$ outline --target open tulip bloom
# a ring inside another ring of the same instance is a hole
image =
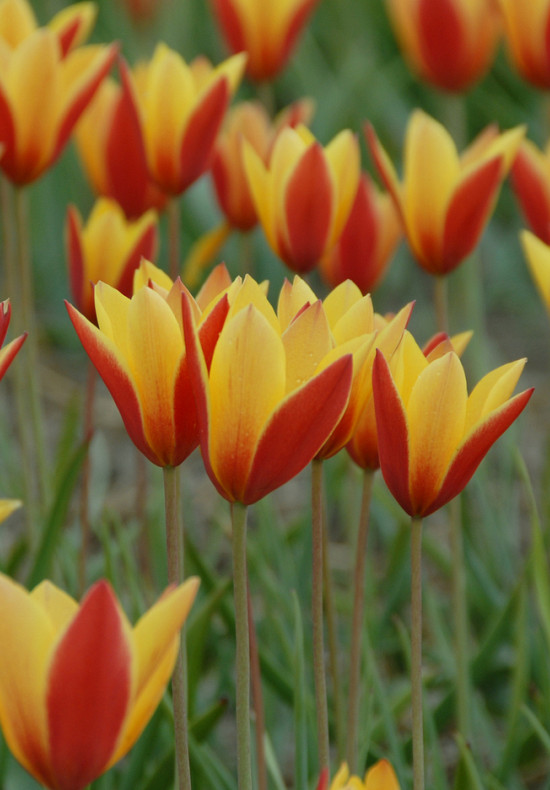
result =
[[[16,758],[48,790],[82,790],[126,754],[142,732],[160,701],[173,670],[179,646],[179,633],[194,600],[199,582],[193,577],[177,588],[169,588],[133,629],[108,583],[102,580],[93,586],[80,604],[50,582],[43,582],[30,593],[8,577],[0,575],[0,722],[5,739]]]

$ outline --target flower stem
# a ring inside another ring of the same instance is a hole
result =
[[[456,692],[456,706],[458,730],[465,740],[469,740],[470,734],[470,722],[469,718],[470,702],[470,686],[468,664],[468,638],[467,609],[463,541],[460,519],[460,496],[450,502],[452,567],[453,612],[457,669]]]
[[[177,778],[177,785],[180,790],[191,790],[191,781],[189,761],[188,731],[187,718],[187,687],[186,651],[185,628],[182,631],[177,661],[172,680]],[[178,467],[164,467],[163,472],[164,485],[167,550],[168,578],[170,584],[179,585],[183,580],[183,532],[179,522],[179,500]]]
[[[252,694],[255,719],[255,728],[256,754],[258,785],[258,790],[267,790],[268,786],[267,773],[264,745],[265,722],[259,657],[250,591],[247,575],[247,594],[249,637],[249,642]]]
[[[354,592],[349,677],[348,715],[347,728],[347,760],[349,768],[352,773],[357,770],[357,732],[360,689],[360,666],[364,608],[366,556],[369,527],[369,517],[374,475],[373,470],[365,469],[363,477],[362,499],[355,555],[355,563],[353,587]]]
[[[344,735],[343,728],[343,716],[341,694],[340,672],[338,664],[338,647],[337,620],[332,591],[332,582],[328,554],[328,545],[329,541],[326,514],[326,502],[323,496],[323,565],[324,601],[327,632],[329,666],[333,693],[333,708],[335,737],[337,748],[337,754],[339,763],[343,758],[344,749],[343,740]]]
[[[246,524],[247,520],[247,507],[239,503],[232,503],[232,533],[236,645],[236,707],[238,790],[252,790],[250,730],[250,667],[247,590]]]
[[[89,496],[91,467],[89,447],[83,462],[79,509],[80,513],[81,539],[79,550],[79,588],[81,597],[86,589],[86,575],[90,533],[89,504]],[[90,360],[88,364],[88,373],[84,409],[84,440],[90,442],[93,432],[93,413],[95,393],[96,369]]]
[[[323,534],[322,511],[322,460],[313,459],[312,464],[312,613],[313,635],[313,657],[315,688],[319,774],[329,766],[329,740],[327,699],[324,654],[323,615]]]
[[[169,201],[167,210],[168,214],[169,238],[169,269],[171,280],[176,280],[180,274],[180,220],[179,201],[178,197],[174,197]]]
[[[443,275],[434,276],[434,303],[436,318],[437,332],[449,333],[448,305],[448,290],[447,277]]]
[[[421,558],[422,518],[413,517],[411,523],[411,684],[412,718],[413,770],[413,790],[424,790],[424,761],[422,687],[422,575]]]

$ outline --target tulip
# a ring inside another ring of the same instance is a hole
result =
[[[217,135],[230,100],[241,79],[246,59],[242,54],[231,57],[215,68],[204,58],[197,58],[188,66],[180,55],[163,44],[159,44],[150,62],[141,66],[137,81],[138,93],[148,165],[152,178],[162,190],[171,195],[179,195],[203,174],[209,165]]]
[[[458,92],[466,90],[483,77],[493,60],[501,26],[500,16],[492,0],[478,0],[472,3],[466,3],[461,0],[387,0],[390,18],[401,48],[412,70],[422,79],[446,91]]]
[[[547,90],[550,86],[550,54],[547,43],[548,29],[550,22],[550,0],[541,0],[531,3],[521,3],[516,0],[500,0],[500,6],[502,13],[509,55],[515,67],[523,78],[540,89]]]
[[[530,271],[547,311],[550,312],[550,246],[528,231],[521,232],[521,239],[523,250],[529,266]]]
[[[525,140],[521,145],[511,170],[511,177],[513,187],[523,213],[533,232],[545,243],[550,243],[550,141],[542,152],[532,142]]]
[[[2,49],[0,56],[0,142],[6,147],[0,162],[0,167],[9,180],[20,186],[31,182],[40,176],[60,155],[78,119],[111,66],[116,54],[116,46],[89,46],[76,49],[63,58],[58,38],[51,30],[41,29],[29,35],[13,50]]]
[[[94,292],[97,327],[70,304],[66,303],[71,320],[84,347],[110,392],[120,412],[129,436],[137,447],[151,462],[163,467],[177,467],[195,448],[199,441],[196,409],[189,379],[190,374],[182,328],[181,307],[182,294],[187,294],[199,325],[199,336],[206,358],[210,359],[225,312],[226,304],[222,298],[202,321],[200,309],[180,281],[175,281],[169,292],[156,285],[139,288],[130,299],[105,283],[97,283]]]
[[[46,26],[57,34],[63,57],[75,47],[79,45],[88,37],[97,15],[97,6],[92,2],[78,2],[58,12]],[[14,49],[38,28],[38,24],[30,3],[26,0],[0,0],[0,36],[10,48]]]
[[[387,760],[383,759],[377,762],[367,771],[363,780],[357,776],[351,776],[347,764],[343,763],[334,778],[330,786],[330,790],[400,790],[400,786],[395,773],[390,763]]]
[[[516,127],[500,135],[492,126],[488,128],[459,156],[451,138],[443,126],[419,109],[412,114],[406,133],[404,175],[403,184],[399,183],[394,167],[380,144],[372,127],[367,125],[366,136],[378,170],[398,209],[413,255],[420,266],[433,275],[446,275],[458,266],[472,251],[477,244],[495,204],[500,186],[512,164],[524,134],[524,127]]]
[[[123,4],[135,25],[141,25],[145,26],[150,25],[161,9],[164,4],[162,0],[123,0]]]
[[[285,331],[281,331],[280,323],[264,292],[251,278],[247,277],[241,287],[229,293],[230,308],[213,354],[209,372],[203,358],[188,299],[184,312],[184,327],[192,379],[201,427],[201,448],[206,469],[217,490],[229,501],[248,505],[257,501],[295,476],[311,461],[337,425],[347,404],[351,385],[352,357],[346,351],[329,356],[330,343],[327,324],[321,302],[306,306]]]
[[[105,80],[76,128],[75,137],[81,162],[94,191],[99,195],[105,196],[117,201],[129,219],[137,219],[150,209],[163,210],[169,197],[153,183],[148,170],[142,121],[136,93],[137,89],[134,78],[124,61],[119,58],[120,85],[109,79]]]
[[[0,349],[0,379],[2,379],[9,366],[23,344],[27,336],[27,332],[13,340],[7,345]],[[0,302],[0,347],[3,345],[8,329],[11,317],[11,305],[9,299]]]
[[[155,256],[157,244],[157,220],[154,212],[150,211],[134,222],[128,221],[118,204],[107,199],[98,199],[85,226],[76,207],[70,206],[67,213],[66,233],[67,241],[67,253],[72,297],[78,310],[89,320],[95,321],[93,285],[100,280],[112,286],[126,296],[131,296],[134,273],[143,258],[149,259]]]
[[[245,167],[254,203],[269,244],[279,257],[293,270],[300,274],[306,273],[315,267],[334,245],[342,233],[354,201],[360,174],[359,150],[357,140],[351,132],[346,130],[337,135],[324,149],[303,125],[295,129],[285,128],[277,138],[268,167],[246,141],[243,147]]]
[[[360,180],[354,202],[346,224],[341,235],[334,248],[321,260],[320,273],[324,280],[333,287],[348,279],[354,282],[364,294],[373,291],[384,276],[396,246],[402,235],[401,221],[389,195],[381,193],[367,174],[363,174]]]
[[[319,0],[290,0],[284,3],[279,0],[265,0],[261,3],[250,0],[212,0],[213,11],[229,48],[233,52],[246,51],[248,56],[247,73],[254,81],[272,80],[285,66],[309,17]]]
[[[428,515],[440,508],[462,491],[491,446],[520,414],[532,395],[532,388],[510,398],[526,361],[519,360],[500,367],[483,377],[468,397],[463,367],[457,354],[453,351],[427,359],[411,336],[406,334],[398,352],[399,357],[392,373],[382,353],[378,351],[373,369],[373,389],[381,471],[389,489],[402,508],[411,516],[418,519]]]
[[[3,646],[0,656],[0,723],[7,743],[16,758],[38,782],[51,790],[81,790],[125,755],[140,735],[161,699],[174,666],[179,644],[179,633],[195,597],[199,582],[193,577],[177,588],[169,588],[155,605],[132,628],[109,584],[104,579],[93,586],[80,604],[50,582],[44,581],[30,593],[8,577],[0,574],[0,639]]]

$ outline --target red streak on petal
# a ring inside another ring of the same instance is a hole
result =
[[[15,135],[14,122],[9,100],[3,91],[0,84],[0,144],[3,148],[3,152],[0,156],[0,167],[7,176],[14,181],[13,176],[15,165]]]
[[[51,665],[47,698],[47,705],[52,767],[56,780],[56,790],[81,790],[103,772],[114,750],[129,706],[131,690],[131,663],[132,657],[114,595],[107,583],[102,580],[91,589],[58,646]]]
[[[231,51],[237,53],[247,49],[247,45],[244,36],[243,27],[238,13],[235,8],[234,4],[229,0],[212,0],[213,9]]]
[[[457,13],[455,3],[450,0],[420,0],[418,8],[418,31],[421,50],[431,78],[439,87],[449,90],[462,90],[467,86],[470,76],[464,39],[465,33],[462,20]]]
[[[66,244],[71,294],[78,309],[90,320],[95,322],[95,309],[93,303],[93,292],[89,283],[90,298],[86,299],[84,295],[84,268],[83,251],[81,241],[81,234],[82,226],[78,212],[74,206],[70,205],[67,210],[66,229]]]
[[[512,168],[511,173],[513,187],[527,221],[534,233],[546,244],[550,244],[550,186],[547,175],[534,167],[530,157],[520,149]]]
[[[70,50],[74,40],[82,24],[81,19],[77,17],[67,27],[60,31],[59,30],[58,38],[61,50],[62,57],[65,57]]]

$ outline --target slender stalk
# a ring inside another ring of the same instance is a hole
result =
[[[424,760],[422,688],[422,579],[421,556],[422,519],[413,516],[411,523],[411,684],[412,718],[413,770],[413,790],[424,790]]]
[[[342,761],[344,750],[343,739],[344,735],[343,726],[342,691],[341,692],[340,672],[338,664],[338,647],[337,620],[332,591],[332,583],[328,555],[328,532],[326,514],[326,502],[323,496],[323,566],[324,600],[329,658],[329,667],[333,691],[333,706],[335,730],[335,737],[337,748],[338,761]]]
[[[191,781],[189,759],[187,708],[186,645],[184,628],[181,635],[179,651],[175,669],[172,679],[177,780],[178,790],[191,790]],[[183,580],[183,546],[182,531],[179,518],[179,500],[178,467],[163,467],[164,484],[168,577],[170,584],[179,585]]]
[[[175,197],[169,201],[167,209],[168,216],[169,254],[169,271],[172,279],[176,280],[180,273],[180,221],[179,198]]]
[[[349,681],[347,733],[347,760],[350,770],[353,774],[357,769],[357,732],[360,691],[360,677],[361,649],[364,612],[366,554],[370,517],[369,519],[374,474],[373,470],[365,469],[363,476],[363,484],[362,499],[355,554],[355,563],[353,583],[354,598],[353,604]]]
[[[236,709],[238,786],[239,790],[252,790],[250,728],[250,665],[248,619],[247,583],[246,531],[247,507],[239,503],[232,503],[232,533],[235,619],[236,633]]]
[[[468,653],[468,630],[463,538],[460,515],[460,496],[450,502],[452,569],[452,596],[456,657],[456,668],[457,672],[456,685],[456,705],[458,729],[467,742],[470,737],[470,687]]]
[[[448,304],[448,296],[447,277],[444,275],[434,276],[434,305],[436,317],[437,331],[449,333]]]
[[[322,512],[322,461],[316,459],[312,460],[312,613],[313,635],[313,662],[315,689],[319,774],[326,768],[330,769],[329,760],[329,740],[327,698],[324,653],[323,618],[323,535]]]
[[[255,735],[258,781],[258,790],[267,790],[268,786],[264,744],[265,722],[259,657],[254,619],[248,579],[247,575],[247,597],[249,640],[249,647],[251,674],[252,695],[255,717]]]
[[[79,588],[81,597],[86,589],[86,574],[90,532],[89,505],[89,494],[91,469],[89,448],[83,463],[79,507],[80,515],[81,539],[79,551]],[[95,393],[96,370],[93,364],[89,361],[84,410],[84,419],[83,424],[85,441],[91,440],[93,429],[93,413]]]

